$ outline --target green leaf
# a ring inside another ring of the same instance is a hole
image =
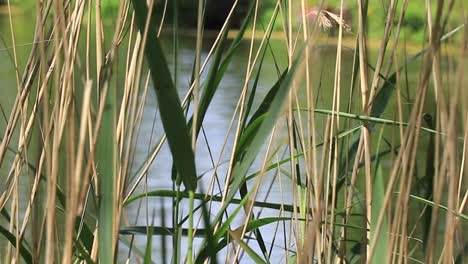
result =
[[[20,247],[19,250],[20,255],[22,256],[26,263],[33,263],[31,254],[28,249],[24,246],[22,242],[20,240],[19,247]],[[12,234],[6,229],[0,225],[0,234],[1,234],[9,241],[12,246],[16,247],[16,237]]]
[[[381,116],[385,110],[389,102],[394,90],[396,81],[396,73],[393,73],[388,79],[384,81],[384,83],[381,88],[376,95],[373,101],[373,107],[371,113],[371,117],[377,118]]]
[[[313,110],[317,113],[321,114],[334,115],[338,115],[341,117],[353,119],[358,120],[366,121],[370,123],[375,123],[391,125],[400,126],[410,126],[411,124],[405,122],[401,122],[393,120],[387,119],[368,116],[350,113],[331,111],[333,110],[319,109],[318,109]],[[444,136],[445,134],[443,133],[427,127],[420,127],[421,130],[427,132]],[[307,110],[305,109],[300,109],[305,111]],[[459,137],[459,139],[464,139],[461,137]]]
[[[288,71],[286,69],[281,75],[278,80],[275,84],[269,91],[256,111],[250,119],[247,126],[248,127],[251,125],[268,112],[272,105],[275,98],[280,91],[281,85],[282,83],[285,79],[287,75]]]
[[[148,232],[147,237],[146,250],[144,260],[144,262],[142,263],[147,264],[152,263],[152,240],[154,228],[152,226],[148,226],[150,227],[147,227]]]
[[[173,236],[176,234],[176,230],[177,229],[163,226],[156,226],[152,225],[150,226],[129,226],[121,227],[119,233],[122,235],[144,235],[149,236],[160,235]],[[204,229],[197,229],[195,233],[196,238],[197,237],[201,237],[205,236],[206,230]],[[188,228],[181,228],[182,233],[181,231],[182,236],[188,236]]]
[[[266,263],[253,249],[249,247],[247,243],[246,243],[240,238],[238,236],[234,231],[228,231],[228,232],[232,239],[238,243],[242,248],[252,259],[255,263]]]
[[[152,191],[138,194],[133,196],[129,198],[125,204],[125,206],[129,205],[129,204],[138,200],[144,197],[170,197],[174,198],[177,197],[184,198],[188,198],[188,192],[182,192],[178,194],[176,191],[168,190],[155,190],[157,191]],[[255,201],[254,206],[258,207],[265,208],[288,211],[289,212],[293,212],[293,205],[275,203],[261,202]],[[221,202],[222,198],[221,196],[212,195],[208,195],[200,193],[195,193],[194,196],[195,199],[204,201],[205,202],[212,201]],[[232,204],[240,204],[242,200],[233,198],[230,202]]]
[[[386,210],[384,207],[385,201],[385,191],[384,176],[382,172],[382,167],[380,163],[380,159],[381,158],[377,157],[376,162],[376,172],[374,173],[375,177],[373,186],[372,197],[371,227],[370,234],[370,240],[378,239],[373,256],[372,263],[378,262],[379,259],[386,259],[387,249],[387,242],[389,241],[389,237],[386,218],[383,221],[380,234],[378,236],[375,232],[376,227],[380,213]],[[377,152],[379,152],[380,144],[383,140],[382,140],[384,129],[384,127],[382,127],[379,137],[377,148]]]
[[[422,187],[424,191],[422,197],[428,200],[432,198],[434,189],[435,169],[436,164],[435,159],[436,152],[435,149],[435,135],[431,134],[428,140],[425,161],[426,162],[425,175],[421,180],[423,184],[416,184],[420,188]],[[430,234],[432,219],[433,207],[428,207],[424,206],[425,209],[421,220],[423,228],[423,238],[424,248],[428,248],[430,240],[429,238]],[[433,119],[429,114],[425,114],[423,118],[428,126],[433,129],[435,124],[434,124]]]
[[[219,85],[218,79],[222,79],[223,74],[224,76],[225,70],[220,72],[220,65],[224,47],[227,38],[228,30],[227,28],[222,35],[219,43],[216,50],[213,62],[211,64],[210,69],[207,76],[207,81],[203,88],[205,88],[199,102],[198,115],[197,120],[196,129],[197,137],[201,128],[205,115]],[[190,128],[193,119],[193,116],[188,123]],[[231,60],[226,60],[222,63],[229,63]]]
[[[254,117],[261,116],[262,111],[266,113],[264,119],[258,127],[258,129],[251,137],[240,141],[247,141],[242,144],[242,148],[237,150],[237,157],[240,160],[235,160],[235,164],[232,173],[232,180],[226,201],[229,201],[235,194],[245,179],[248,170],[255,159],[263,144],[271,132],[283,108],[283,104],[288,96],[291,81],[292,81],[298,63],[297,60],[290,71],[286,73],[284,79],[280,78],[267,95],[261,106],[254,115]],[[239,157],[240,153],[242,153],[242,158]]]
[[[211,225],[210,220],[210,214],[207,208],[206,203],[201,203],[202,209],[202,214],[204,222],[207,232],[206,231],[205,236],[207,243],[207,245],[209,249],[207,254],[210,258],[210,263],[217,264],[217,262],[216,251],[214,250],[217,241],[215,241],[214,236],[214,231]]]
[[[172,81],[169,69],[161,46],[157,38],[156,29],[157,23],[152,19],[149,25],[147,40],[145,47],[145,55],[150,69],[154,87],[157,97],[160,114],[163,126],[167,136],[167,140],[171,151],[174,163],[184,185],[187,190],[195,190],[197,183],[196,171],[194,157],[188,130],[177,91]],[[145,1],[132,0],[140,32],[145,32],[146,21],[148,14],[148,9]]]
[[[447,207],[440,204],[435,204],[435,203],[431,201],[414,195],[410,195],[410,198],[412,198],[417,201],[433,207],[437,206],[438,207],[445,211],[450,212],[450,211]],[[457,212],[453,210],[451,210],[451,214],[452,213],[456,216],[461,218],[466,221],[468,221],[468,215],[467,215],[460,213]]]
[[[133,255],[134,255],[142,259],[144,259],[145,253],[141,251],[138,247],[134,247],[133,244],[133,239],[131,242],[127,237],[123,236],[120,236],[119,239],[121,243],[125,245],[130,249],[131,249]],[[155,264],[155,262],[150,262],[153,264]]]
[[[253,3],[251,3],[246,17],[236,37],[227,51],[226,56],[222,59],[223,52],[227,39],[229,28],[226,28],[222,35],[218,46],[216,50],[213,62],[212,62],[206,79],[207,79],[206,83],[204,86],[204,91],[200,100],[199,107],[199,114],[197,128],[197,134],[201,127],[202,122],[205,116],[207,110],[215,93],[218,88],[221,81],[225,74],[228,67],[231,63],[235,53],[238,49],[243,39],[243,36],[248,25],[249,25],[249,21],[253,14],[254,7]],[[189,123],[191,125],[192,118]]]
[[[233,241],[227,237],[227,235],[229,228],[229,224],[233,218],[231,214],[229,219],[220,227],[216,235],[216,241],[219,241],[214,249],[217,253]],[[261,227],[275,222],[282,221],[291,221],[291,217],[269,217],[267,218],[258,219],[248,222],[246,229],[246,233],[256,230]],[[214,250],[207,247],[204,247],[197,257],[195,263],[203,263],[208,254],[207,250]],[[238,206],[234,214],[240,210],[241,206]],[[240,231],[243,227],[242,226],[236,229]]]
[[[408,59],[406,61],[403,65],[400,66],[399,71],[403,70],[406,66],[414,61],[430,50],[430,47],[426,47],[428,48],[425,48]],[[454,35],[459,31],[464,28],[464,26],[466,25],[462,24],[460,25],[451,31],[441,37],[440,41],[443,42],[444,42]]]
[[[99,177],[98,178],[99,196],[100,194],[98,213],[98,223],[99,263],[110,263],[114,261],[114,254],[115,249],[114,240],[115,233],[114,224],[116,220],[114,216],[115,212],[115,196],[116,188],[115,173],[117,165],[116,153],[114,122],[117,110],[116,105],[116,89],[109,89],[108,93],[105,99],[106,108],[102,115],[102,120],[99,132],[99,138],[96,149],[96,160]],[[102,67],[107,68],[112,66],[108,63]]]

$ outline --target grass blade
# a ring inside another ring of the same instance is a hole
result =
[[[382,225],[383,233],[376,237],[375,230],[375,226],[380,213],[383,210],[387,209],[383,207],[384,205],[384,197],[385,193],[384,176],[380,162],[380,158],[377,156],[376,163],[376,172],[373,174],[375,175],[374,182],[373,199],[372,197],[373,204],[372,217],[371,222],[370,239],[378,239],[378,242],[376,244],[375,253],[373,258],[370,262],[375,262],[381,260],[386,259],[387,249],[387,244],[389,237],[387,230],[387,222],[385,219]],[[382,127],[378,142],[377,151],[378,152],[380,148],[380,143],[384,140],[382,140],[384,129],[384,127]]]
[[[172,81],[169,69],[161,46],[156,36],[156,22],[152,19],[148,26],[147,42],[145,46],[145,55],[150,69],[154,87],[157,97],[160,114],[163,126],[167,136],[167,140],[170,148],[175,166],[186,189],[191,190],[196,190],[197,181],[193,149],[192,151],[188,130],[177,91]],[[145,32],[148,9],[144,1],[132,0],[140,32]]]
[[[152,263],[152,242],[154,229],[151,225],[150,227],[146,227],[148,231],[147,239],[145,256],[144,258],[144,262],[142,263],[147,264]]]
[[[24,243],[20,243],[19,246],[20,246],[19,251],[20,254],[23,258],[26,263],[33,263],[31,254],[29,250],[22,244]],[[16,246],[16,242],[17,238],[6,229],[4,228],[0,225],[0,234],[1,234],[12,244],[10,245]]]

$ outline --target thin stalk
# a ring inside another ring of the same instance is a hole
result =
[[[203,16],[204,0],[198,0],[197,30],[196,45],[195,56],[195,60],[194,71],[195,75],[194,78],[193,101],[193,108],[192,135],[192,147],[195,154],[197,136],[198,112],[199,110],[200,85],[200,73],[199,75],[200,69],[201,53],[203,34],[202,30],[203,24]]]
[[[189,218],[188,237],[188,243],[187,262],[189,264],[191,264],[193,260],[193,239],[194,231],[193,233],[194,215],[194,191],[190,189],[189,194]]]

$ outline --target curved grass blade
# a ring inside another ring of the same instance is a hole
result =
[[[240,140],[237,148],[235,157],[236,161],[240,161],[243,159],[243,155],[250,149],[252,149],[251,146],[255,141],[262,125],[266,124],[265,121],[269,115],[269,109],[270,111],[274,100],[277,96],[288,72],[286,69],[281,76],[275,84],[269,91],[263,100],[261,104],[257,110],[250,119]],[[286,94],[282,94],[283,98],[286,97]]]
[[[176,235],[176,228],[172,228],[161,226],[157,226],[151,225],[153,226],[131,226],[121,227],[119,233],[122,235],[143,235],[148,236],[161,235],[172,236]],[[207,234],[207,229],[197,229],[194,236],[197,237],[203,237]],[[188,228],[181,228],[181,236],[188,236],[189,231]]]
[[[187,192],[180,192],[178,196],[176,191],[168,190],[155,190],[157,191],[152,191],[138,194],[133,196],[129,198],[125,204],[126,206],[131,203],[145,197],[169,197],[173,198],[175,197],[184,198],[188,198],[189,196]],[[284,211],[293,212],[293,206],[285,204],[272,203],[264,202],[259,202],[255,201],[254,206],[264,208],[274,209],[278,210],[283,209]],[[219,196],[213,195],[208,195],[200,193],[194,193],[194,199],[199,200],[206,202],[210,201],[221,202],[223,197]],[[242,200],[233,198],[231,201],[231,204],[240,204]]]
[[[172,81],[169,69],[161,46],[157,38],[156,24],[153,18],[149,24],[146,46],[145,44],[145,55],[150,69],[154,87],[157,97],[160,114],[163,126],[167,136],[167,140],[170,148],[175,166],[186,189],[191,190],[196,190],[197,181],[193,149],[192,151],[187,124],[181,106],[177,91]],[[148,11],[145,1],[132,0],[137,22],[140,32],[144,32],[145,30]]]
[[[246,111],[244,116],[244,120],[242,122],[242,132],[246,126],[249,114],[253,104],[255,97],[258,84],[262,70],[264,61],[265,61],[265,56],[270,47],[271,48],[269,43],[273,30],[270,29],[267,34],[266,41],[267,42],[265,47],[263,48],[260,60],[258,61],[260,62],[258,67],[257,72],[249,97],[246,107]],[[272,21],[276,21],[277,16],[278,12],[274,12],[273,16]],[[272,51],[272,55],[275,62],[276,64],[276,60]],[[254,115],[250,120],[252,121],[254,119]]]
[[[426,47],[428,48],[425,48],[406,60],[404,64],[400,66],[399,71],[403,70],[406,66],[416,60],[430,50],[430,47]],[[447,33],[440,38],[440,41],[441,43],[446,41],[451,37],[457,33],[459,31],[464,28],[465,24],[462,24],[460,25],[451,31]]]
[[[151,197],[155,197],[180,198],[189,198],[189,194],[186,192],[179,192],[171,190],[156,190],[154,191],[146,192],[130,197],[125,204],[126,206],[142,198]],[[254,207],[273,209],[278,210],[282,210],[286,212],[294,212],[294,206],[286,204],[273,203],[256,201],[253,204]],[[202,201],[205,203],[210,201],[221,202],[223,197],[216,195],[208,195],[201,193],[194,193],[194,199]],[[230,203],[233,204],[241,204],[243,200],[239,199],[233,198]],[[334,210],[336,215],[341,215],[345,210],[343,209],[342,211],[338,210]],[[299,207],[296,207],[296,210],[299,210]],[[309,207],[309,211],[313,210]]]
[[[400,125],[404,126],[408,126],[413,125],[405,122],[401,122],[393,120],[362,115],[342,112],[338,112],[324,109],[315,109],[314,111],[317,113],[321,114],[334,115],[338,115],[341,117],[353,119],[357,120],[366,121],[370,123],[374,123],[392,125],[398,126]],[[419,128],[423,131],[427,132],[444,136],[445,134],[443,133],[427,127],[422,127],[422,126]],[[307,109],[300,109],[305,111]],[[458,137],[462,140],[464,138]]]
[[[419,202],[421,202],[432,207],[437,206],[443,210],[447,212],[450,212],[456,216],[459,217],[465,221],[468,221],[468,215],[454,211],[450,211],[447,207],[440,204],[436,204],[433,202],[429,200],[419,197],[415,195],[409,195],[409,197]]]

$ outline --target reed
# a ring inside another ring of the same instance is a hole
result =
[[[463,263],[468,261],[467,160],[468,131],[467,54],[468,34],[466,4],[460,0],[421,2],[420,15],[424,20],[424,36],[421,43],[408,43],[404,27],[409,0],[378,2],[386,11],[386,18],[373,18],[374,1],[357,0],[353,21],[345,21],[345,1],[321,1],[312,10],[309,1],[271,0],[269,16],[262,15],[262,1],[232,1],[232,8],[218,31],[207,31],[206,0],[197,2],[195,31],[182,30],[180,2],[121,0],[111,16],[103,14],[101,0],[47,1],[35,1],[35,26],[28,44],[20,37],[15,13],[9,12],[7,31],[0,54],[8,59],[9,73],[6,89],[14,96],[0,100],[1,111],[0,180],[0,263],[181,263],[232,262],[277,263]],[[214,106],[227,103],[222,100],[230,81],[238,89],[228,116],[222,121]],[[182,48],[188,31],[195,46],[188,63]],[[378,24],[382,29],[378,39],[368,30]],[[208,124],[213,120],[226,124],[223,130]],[[240,11],[243,15],[239,29],[233,28]],[[323,9],[337,3],[336,12]],[[209,163],[209,170],[200,169]]]

